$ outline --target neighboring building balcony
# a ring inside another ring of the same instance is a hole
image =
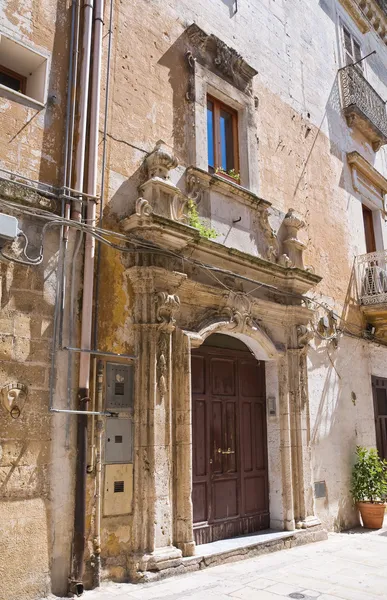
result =
[[[367,321],[373,325],[376,329],[375,336],[387,339],[387,249],[358,256],[355,263],[356,271],[357,292],[362,311]]]
[[[350,65],[343,68],[339,71],[340,84],[341,88],[342,108],[349,126],[358,128],[370,141],[375,152],[383,145],[387,143],[387,117],[385,103],[379,95],[365,78],[360,69],[355,66]]]

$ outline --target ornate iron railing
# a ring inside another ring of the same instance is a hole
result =
[[[371,127],[380,133],[380,137],[386,139],[381,142],[386,144],[387,138],[387,118],[385,102],[384,101],[365,78],[359,67],[350,65],[340,70],[340,78],[342,97],[343,110],[347,117],[351,117],[351,112],[356,113],[366,119]]]
[[[387,303],[387,250],[365,254],[357,257],[356,262],[356,276],[358,295],[361,304],[366,305],[371,305],[383,303]]]

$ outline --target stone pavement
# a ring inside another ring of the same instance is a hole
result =
[[[387,529],[373,532],[358,530],[350,533],[330,534],[328,540],[229,564],[224,564],[211,568],[146,584],[105,584],[100,589],[87,592],[83,595],[84,600],[266,600],[279,600],[286,598],[313,600],[387,600]]]

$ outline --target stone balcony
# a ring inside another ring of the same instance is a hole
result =
[[[365,78],[359,68],[350,65],[344,68],[340,69],[339,74],[343,112],[350,127],[355,127],[361,131],[370,141],[374,150],[377,151],[383,145],[387,143],[387,117],[385,103],[383,100]]]
[[[362,311],[367,321],[375,327],[376,331],[375,333],[376,337],[387,340],[387,250],[357,256],[355,265],[356,273],[357,292]]]

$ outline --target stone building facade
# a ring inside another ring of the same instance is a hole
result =
[[[304,532],[304,541],[322,538],[328,530],[343,530],[359,522],[348,489],[356,445],[373,446],[387,454],[387,304],[385,198],[387,191],[387,114],[387,7],[382,0],[220,0],[104,2],[100,0],[61,3],[3,0],[0,27],[0,195],[1,307],[0,596],[8,600],[77,593],[106,579],[140,581],[156,575],[195,567],[201,544],[267,529]]]

